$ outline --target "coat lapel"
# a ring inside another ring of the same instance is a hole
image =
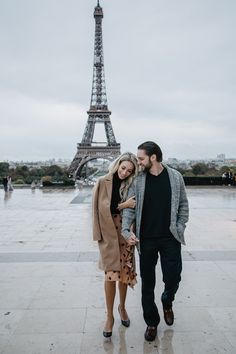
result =
[[[112,190],[112,186],[113,176],[112,174],[108,174],[105,180],[105,184],[107,193],[108,199],[111,200]]]

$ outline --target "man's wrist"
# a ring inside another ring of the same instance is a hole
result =
[[[126,233],[122,233],[122,235],[126,241],[132,236],[132,233],[130,232],[124,232]]]

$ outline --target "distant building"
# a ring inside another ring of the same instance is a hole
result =
[[[225,154],[221,153],[222,154],[218,154],[217,157],[218,160],[225,160],[226,157]]]

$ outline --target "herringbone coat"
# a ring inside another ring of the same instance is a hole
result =
[[[163,165],[167,170],[169,177],[171,189],[171,218],[170,225],[169,229],[173,236],[181,243],[185,246],[184,232],[189,216],[189,209],[185,186],[184,181],[182,175],[178,171],[163,164]],[[138,239],[140,236],[140,232],[142,213],[143,203],[144,199],[146,178],[146,173],[140,172],[129,189],[128,198],[135,195],[136,201],[136,209],[129,209],[131,208],[124,209],[122,216],[122,236],[126,239],[130,238],[131,233],[130,228],[134,221],[136,222],[136,235]],[[140,251],[139,242],[137,245],[138,251]]]

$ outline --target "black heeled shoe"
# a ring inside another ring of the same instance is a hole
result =
[[[112,336],[112,331],[107,332],[109,331],[103,331],[103,336],[106,338],[108,338]],[[114,317],[113,319],[112,328],[114,324]]]
[[[122,320],[121,316],[120,305],[118,307],[118,311],[120,315],[122,325],[126,327],[129,327],[130,325],[130,319],[129,318],[126,320]]]

